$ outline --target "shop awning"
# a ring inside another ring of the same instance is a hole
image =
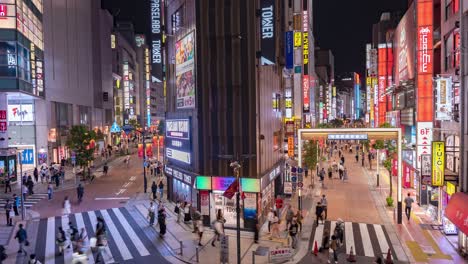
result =
[[[457,192],[451,196],[450,200],[445,210],[445,216],[463,233],[468,235],[468,193]]]

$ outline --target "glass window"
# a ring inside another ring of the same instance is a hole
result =
[[[7,42],[0,42],[0,54],[12,53],[16,53],[16,47],[15,42],[9,41],[5,41]]]
[[[13,66],[0,65],[0,77],[16,77],[16,68],[17,67]]]

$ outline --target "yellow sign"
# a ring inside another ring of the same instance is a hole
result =
[[[332,97],[336,97],[336,88],[334,85],[332,88]]]
[[[371,86],[372,82],[372,78],[368,77],[366,79],[366,84],[367,86]]]
[[[309,47],[308,32],[303,32],[303,62],[304,66],[308,65],[309,59]]]
[[[294,157],[294,138],[292,137],[288,137],[288,156],[290,157]]]
[[[433,142],[432,143],[432,186],[443,186],[444,184],[444,180],[445,158],[445,142],[435,141]]]
[[[446,185],[446,193],[449,195],[451,195],[455,193],[456,191],[456,187],[453,183],[449,182],[447,182]]]
[[[294,32],[294,47],[300,47],[302,44],[302,33],[300,32]]]

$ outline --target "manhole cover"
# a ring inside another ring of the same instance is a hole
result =
[[[259,246],[256,250],[256,255],[263,256],[267,256],[268,254],[269,248],[267,247]]]

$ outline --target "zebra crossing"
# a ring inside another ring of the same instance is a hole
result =
[[[30,208],[35,205],[35,204],[48,197],[48,194],[46,193],[35,193],[35,194],[27,196],[25,201],[24,204],[25,208]],[[12,203],[14,202],[13,200],[13,196],[9,197],[11,198],[5,197],[0,198],[0,208],[2,208],[5,206],[6,202],[6,200],[9,200],[11,204]],[[19,197],[21,204],[21,197]]]
[[[398,259],[394,251],[387,232],[383,225],[375,224],[358,223],[350,222],[344,222],[344,235],[342,248],[346,250],[346,253],[349,253],[352,246],[354,253],[358,256],[375,257],[387,254],[389,247],[391,251],[393,259]],[[312,233],[312,247],[314,247],[316,241],[319,248],[321,244],[326,229],[329,231],[329,238],[330,240],[336,225],[336,221],[327,221],[323,224],[313,227],[315,227]]]
[[[38,260],[45,264],[73,263],[73,249],[65,249],[63,256],[59,254],[58,245],[55,244],[59,226],[63,228],[66,233],[69,228],[69,221],[80,231],[84,227],[87,233],[87,238],[84,244],[89,245],[91,238],[95,237],[96,226],[98,217],[103,217],[105,224],[108,243],[100,255],[101,263],[148,263],[149,257],[154,261],[156,256],[152,254],[158,251],[150,238],[145,232],[143,224],[135,219],[126,208],[122,207],[77,213],[66,216],[51,217],[46,219],[39,220],[37,237],[32,251],[37,255]],[[86,255],[88,259],[88,263],[95,263],[97,257],[97,253],[88,248]],[[159,263],[167,263],[161,259]]]

